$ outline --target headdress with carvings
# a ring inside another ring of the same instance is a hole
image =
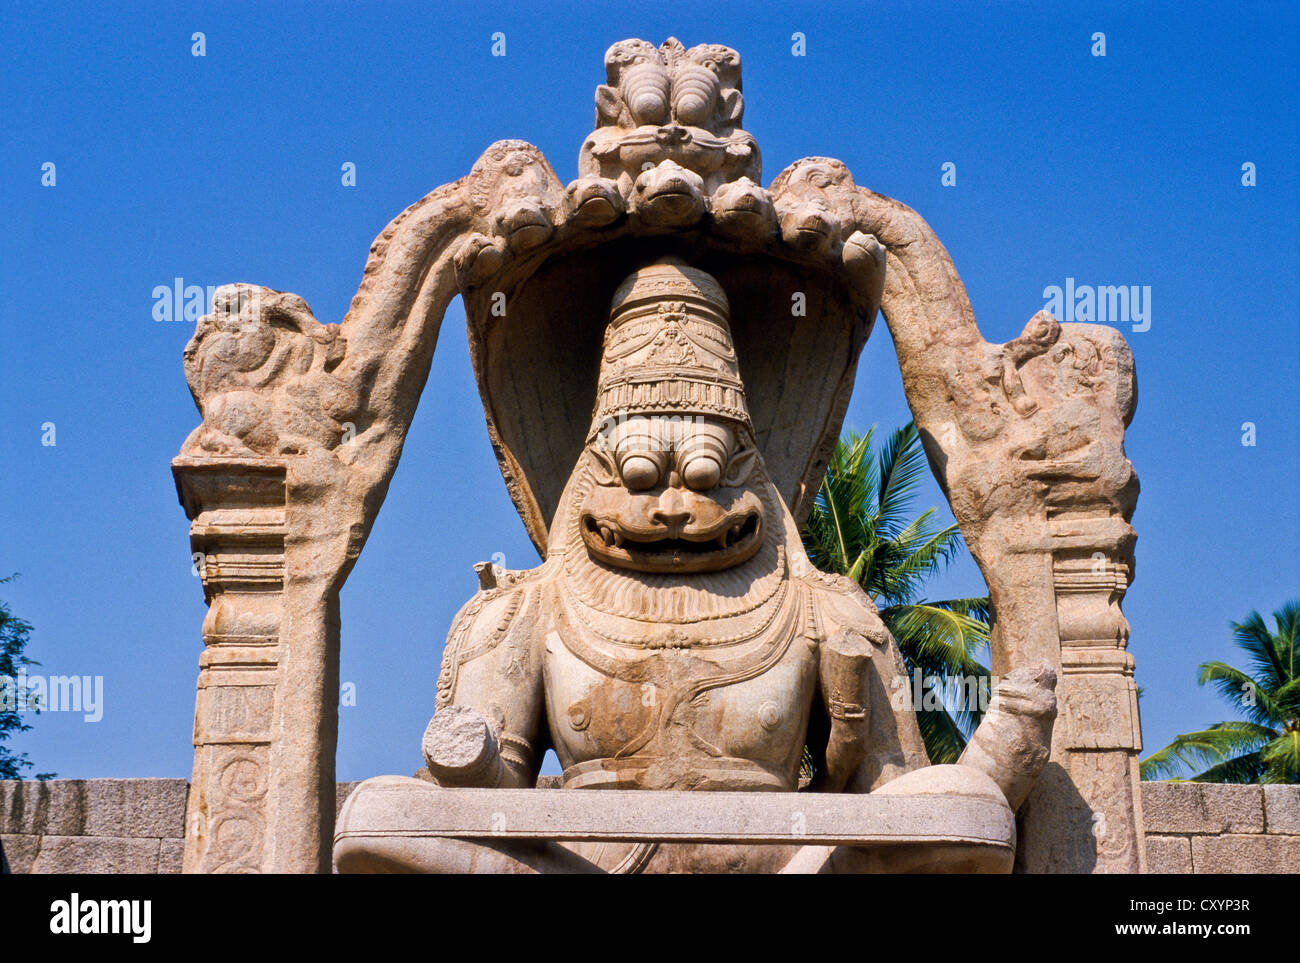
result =
[[[683,414],[716,416],[751,425],[729,323],[729,302],[720,284],[710,275],[672,258],[634,272],[615,290],[605,335],[592,430],[614,418],[630,415]]]

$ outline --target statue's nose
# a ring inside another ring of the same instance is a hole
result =
[[[664,525],[675,535],[680,532],[681,528],[692,521],[694,517],[685,504],[681,496],[676,489],[670,487],[665,490],[660,497],[658,505],[651,513],[651,520]]]

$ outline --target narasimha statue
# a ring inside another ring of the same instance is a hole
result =
[[[432,783],[453,788],[532,788],[545,750],[553,748],[563,768],[562,789],[796,792],[806,745],[815,759],[809,792],[976,795],[1016,808],[1046,760],[1055,707],[1051,669],[1019,670],[1002,681],[992,710],[958,766],[929,766],[910,700],[891,698],[909,680],[900,652],[867,595],[851,580],[815,570],[803,549],[792,514],[772,484],[756,444],[731,334],[728,296],[712,276],[669,257],[635,271],[617,288],[611,304],[590,431],[555,512],[544,564],[527,572],[480,567],[481,589],[458,614],[447,639],[434,716],[422,744]],[[788,845],[396,839],[347,837],[335,856],[342,871],[779,871],[801,858],[818,870],[916,869],[915,853],[885,859],[868,847],[802,847]]]
[[[374,241],[355,298],[340,325],[320,324],[301,297],[252,284],[221,287],[185,352],[186,377],[203,419],[172,465],[208,607],[197,691],[184,863],[187,872],[830,872],[907,871],[1144,872],[1139,763],[1142,735],[1123,598],[1134,572],[1136,476],[1123,445],[1137,399],[1133,355],[1117,330],[1036,313],[1008,343],[985,340],[952,258],[916,210],[856,183],[845,162],[818,155],[790,162],[765,188],[758,141],[744,129],[740,55],[730,47],[626,39],[606,50],[593,130],[581,140],[575,179],[565,184],[539,148],[518,139],[493,142],[463,177],[438,187],[396,216]],[[464,304],[471,362],[501,477],[543,564],[528,572],[479,564],[479,588],[451,626],[418,778],[379,776],[355,788],[334,823],[340,592],[378,516],[427,378],[445,312],[457,296]],[[821,486],[877,315],[887,323],[905,392],[929,465],[989,589],[994,700],[957,765],[927,765],[901,655],[867,596],[852,582],[814,570],[797,535]],[[564,774],[538,777],[546,751],[555,752]]]

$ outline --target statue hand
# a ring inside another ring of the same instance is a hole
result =
[[[467,706],[451,705],[438,710],[427,727],[422,742],[422,751],[430,772],[439,785],[446,787],[493,788],[501,783],[504,770],[496,735],[491,724],[476,710]]]

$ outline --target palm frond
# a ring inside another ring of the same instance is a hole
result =
[[[1295,718],[1300,717],[1300,677],[1296,677],[1271,694],[1272,698],[1284,716],[1288,718]]]
[[[814,563],[825,570],[846,574],[853,562],[872,541],[871,534],[864,524],[864,519],[870,519],[870,512],[864,510],[872,495],[875,483],[873,466],[869,455],[874,429],[861,437],[851,433],[836,444],[826,474],[803,532],[806,549]]]
[[[1294,601],[1286,604],[1274,614],[1280,650],[1283,654],[1283,659],[1287,676],[1293,680],[1300,676],[1300,601]]]
[[[1273,690],[1291,679],[1277,652],[1279,642],[1268,629],[1258,612],[1252,612],[1242,623],[1231,623],[1234,643],[1251,657],[1252,673],[1265,689]]]
[[[1284,731],[1264,747],[1261,754],[1265,770],[1260,781],[1270,783],[1293,783],[1300,782],[1300,730],[1290,729]]]
[[[1264,766],[1259,752],[1253,752],[1232,758],[1209,768],[1191,779],[1192,782],[1253,784],[1259,782],[1263,774]]]
[[[878,551],[888,562],[878,567],[878,573],[874,587],[887,604],[910,602],[918,596],[923,583],[950,562],[965,547],[958,528],[955,524],[935,533],[919,526],[934,513],[932,509],[926,512],[895,539],[883,544]]]
[[[909,422],[893,432],[878,456],[878,489],[876,509],[876,530],[885,538],[893,538],[910,509],[910,504],[927,469],[927,464],[914,421]]]
[[[896,639],[906,639],[905,658],[911,652],[919,659],[933,653],[944,660],[944,672],[974,674],[989,671],[977,660],[988,651],[989,629],[987,622],[942,604],[918,603],[888,607],[881,610],[881,617]]]
[[[1230,623],[1235,644],[1250,657],[1251,673],[1217,660],[1199,665],[1198,684],[1211,686],[1248,720],[1218,723],[1200,731],[1180,735],[1169,745],[1141,762],[1142,779],[1176,777],[1187,769],[1205,768],[1191,779],[1200,782],[1300,782],[1300,655],[1296,651],[1300,627],[1300,600],[1292,600],[1273,613],[1277,632],[1270,632],[1258,612],[1251,612],[1244,621]]]
[[[897,640],[908,667],[919,671],[927,685],[931,679],[938,679],[943,692],[952,692],[955,704],[947,705],[964,731],[972,732],[982,718],[991,697],[990,670],[978,660],[988,649],[988,625],[966,614],[936,605],[920,604],[890,607],[881,611],[881,618]]]
[[[923,709],[915,711],[917,722],[931,764],[949,764],[957,762],[965,748],[967,740],[953,718],[942,707],[929,710]]]
[[[1141,779],[1148,780],[1167,778],[1179,778],[1184,772],[1217,767],[1234,757],[1256,753],[1278,734],[1274,730],[1249,722],[1227,722],[1214,725],[1204,730],[1177,735],[1168,746],[1152,754],[1140,763]]]
[[[837,443],[801,537],[810,560],[821,569],[845,575],[857,583],[881,606],[881,618],[897,639],[909,669],[921,670],[927,694],[941,701],[929,711],[918,712],[918,721],[932,762],[955,762],[988,702],[990,675],[979,659],[987,652],[989,608],[988,599],[962,599],[931,603],[922,601],[925,582],[965,549],[958,526],[938,526],[934,507],[913,517],[911,505],[928,465],[914,422],[894,431],[874,454],[875,428],[861,436],[848,431]],[[954,687],[966,690],[966,698],[948,697]]]
[[[936,601],[926,603],[933,606],[952,610],[976,620],[984,625],[986,633],[991,617],[991,602],[988,595],[976,598],[967,598]]]
[[[1197,684],[1203,685],[1212,684],[1219,694],[1239,712],[1259,725],[1276,725],[1280,723],[1282,714],[1273,697],[1270,685],[1265,681],[1256,679],[1241,670],[1222,662],[1214,661],[1200,664]]]

